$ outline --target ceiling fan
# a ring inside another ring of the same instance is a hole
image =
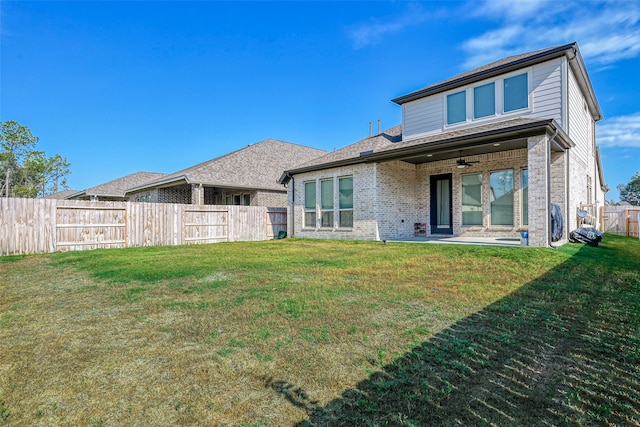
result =
[[[460,169],[467,167],[472,166],[473,163],[479,163],[479,161],[466,161],[466,160],[462,158],[462,150],[459,150],[460,154],[460,158],[457,160],[456,165],[457,163],[457,168],[461,168]]]

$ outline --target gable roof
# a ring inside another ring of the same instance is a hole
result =
[[[157,179],[167,174],[162,173],[148,172],[136,172],[93,187],[88,188],[88,189],[70,194],[65,197],[66,199],[82,197],[99,197],[124,198],[127,189],[134,186]]]
[[[45,199],[56,199],[61,200],[67,198],[67,196],[78,193],[80,191],[76,190],[64,190],[42,197]]]
[[[294,174],[350,165],[398,159],[418,163],[427,161],[425,156],[431,155],[428,161],[451,159],[458,157],[459,151],[464,149],[467,155],[503,150],[508,143],[512,149],[526,147],[526,137],[549,132],[556,135],[554,141],[557,149],[562,150],[572,147],[573,143],[559,125],[552,119],[518,118],[488,123],[480,126],[467,127],[408,140],[402,140],[402,126],[396,126],[378,135],[365,139],[290,170],[285,170],[281,176],[279,182],[286,184]],[[499,147],[492,147],[497,142],[504,143]]]
[[[568,44],[510,56],[463,73],[402,96],[392,99],[394,103],[401,105],[408,102],[443,92],[523,68],[551,60],[563,56],[567,57],[568,62],[573,70],[579,85],[587,100],[591,112],[596,122],[602,118],[602,113],[599,106],[582,57],[576,42]]]
[[[326,153],[326,151],[274,139],[267,139],[260,142],[193,166],[163,177],[128,189],[126,193],[133,193],[156,187],[173,186],[181,183],[190,184],[201,184],[205,186],[242,189],[284,191],[278,182],[278,178],[283,170],[294,167],[299,164],[308,162]]]

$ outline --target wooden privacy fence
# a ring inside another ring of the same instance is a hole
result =
[[[600,215],[602,223],[602,230],[605,232],[618,235],[633,237],[638,237],[639,229],[638,220],[638,216],[640,213],[640,207],[618,206],[605,206],[600,208]]]
[[[222,206],[124,202],[100,202],[42,199],[0,198],[0,255],[27,254],[106,248],[117,248],[173,245],[235,241],[255,241],[272,239],[282,231],[286,231],[286,208],[271,208],[256,206]]]

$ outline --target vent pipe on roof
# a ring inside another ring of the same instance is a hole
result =
[[[380,134],[381,130],[381,119],[378,119],[378,130],[377,134]]]
[[[369,137],[373,136],[372,135],[372,123],[370,120],[369,125]]]

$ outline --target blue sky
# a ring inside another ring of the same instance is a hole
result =
[[[383,130],[401,123],[401,108],[389,100],[505,56],[578,41],[605,118],[596,127],[607,183],[612,189],[606,198],[618,200],[617,184],[627,183],[640,166],[640,1],[486,1],[295,2],[13,1],[0,1],[0,121],[17,120],[40,138],[39,149],[65,157],[71,162],[70,188],[80,190],[138,171],[171,173],[271,137],[327,150],[344,147],[368,135],[371,121],[375,133],[379,119]]]

